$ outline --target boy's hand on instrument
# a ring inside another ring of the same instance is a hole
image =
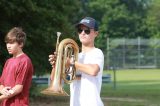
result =
[[[53,68],[55,66],[57,55],[55,51],[54,54],[49,55],[49,61]]]
[[[71,58],[67,58],[66,62],[65,66],[66,64],[66,68],[67,68],[74,65],[75,63],[75,61],[74,56],[69,57]]]

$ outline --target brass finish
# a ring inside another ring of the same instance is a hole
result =
[[[70,84],[76,77],[76,70],[74,66],[75,65],[68,67],[70,68],[66,67],[66,62],[67,58],[74,59],[76,62],[78,58],[79,48],[76,42],[73,40],[69,38],[62,40],[59,44],[59,38],[61,33],[59,32],[57,32],[57,39],[56,50],[57,54],[56,63],[54,68],[52,68],[52,71],[54,71],[54,76],[52,76],[53,78],[53,80],[51,80],[50,86],[46,89],[40,92],[43,94],[49,95],[64,96],[69,96],[64,90],[62,86],[62,81],[64,81],[64,83]]]

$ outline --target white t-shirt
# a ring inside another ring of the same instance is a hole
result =
[[[100,68],[100,70],[97,76],[92,76],[82,72],[81,75],[81,80],[77,81],[76,79],[72,84],[71,82],[70,89],[71,96],[70,101],[70,106],[104,106],[102,101],[100,97],[100,94],[102,82],[102,77],[104,61],[104,57],[103,53],[100,49],[96,48],[94,48],[94,49],[86,53],[81,52],[78,57],[78,61],[85,64],[98,64]]]

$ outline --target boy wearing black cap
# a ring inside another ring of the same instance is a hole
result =
[[[70,106],[104,106],[100,97],[100,94],[102,82],[102,77],[104,61],[104,57],[103,52],[99,49],[95,47],[94,42],[95,39],[98,35],[98,26],[96,20],[90,17],[85,17],[85,18],[81,20],[77,25],[76,23],[76,27],[79,37],[79,39],[82,44],[82,50],[79,54],[78,57],[78,61],[75,61],[75,66],[81,75],[81,79],[79,80],[74,80],[70,85],[70,96],[71,94],[70,101]],[[49,59],[50,63],[56,63],[54,62],[53,61],[55,56],[51,55],[50,54]]]

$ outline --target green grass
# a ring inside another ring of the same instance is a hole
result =
[[[104,103],[104,106],[160,106],[160,70],[156,69],[149,69],[137,70],[133,69],[135,70],[117,70],[116,73],[116,86],[114,86],[114,72],[112,71],[104,71],[104,74],[111,74],[111,82],[109,83],[103,83],[102,85],[101,96]],[[45,88],[47,87],[45,86],[37,86],[36,89],[38,91],[34,91],[37,97],[41,99],[35,100],[34,99],[34,98],[31,106],[36,106],[34,102],[34,101],[40,102],[38,103],[43,104],[46,106],[69,106],[69,97],[66,98],[62,97],[48,97],[44,95],[40,94],[40,91]],[[69,93],[69,85],[65,85],[64,87],[67,92]]]
[[[103,73],[111,74],[112,78],[112,82],[110,83],[103,84],[102,87],[101,96],[104,98],[108,98],[108,106],[160,106],[160,70],[147,69],[145,70],[120,70],[116,71],[116,87],[114,84],[114,72],[112,71],[106,71]]]

